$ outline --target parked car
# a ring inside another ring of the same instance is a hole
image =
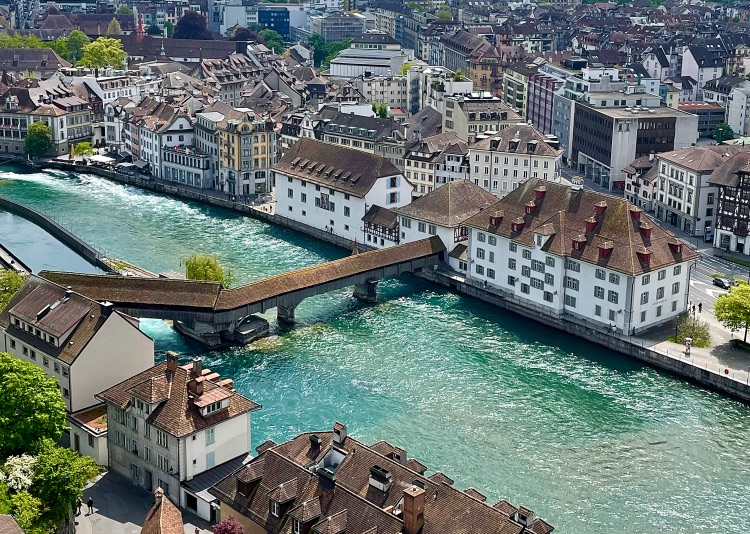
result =
[[[713,279],[713,283],[714,285],[724,289],[730,289],[731,285],[736,285],[726,279],[717,277]]]

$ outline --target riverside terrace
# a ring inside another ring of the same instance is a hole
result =
[[[254,314],[276,307],[279,321],[294,322],[294,309],[306,298],[354,285],[354,296],[369,302],[375,302],[377,282],[381,278],[419,270],[437,265],[446,248],[438,236],[418,241],[354,255],[341,259],[278,275],[231,289],[222,289],[219,283],[202,281],[159,278],[144,278],[42,271],[39,276],[97,301],[109,301],[119,310],[131,316],[173,320],[176,330],[211,347],[233,342],[247,343],[268,334],[268,322]]]

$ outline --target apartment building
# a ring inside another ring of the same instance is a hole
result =
[[[253,195],[271,192],[271,169],[275,161],[276,147],[276,133],[272,123],[247,108],[237,108],[227,113],[222,120],[217,123],[219,142],[219,184],[222,190],[234,195]]]
[[[475,93],[468,95],[462,95],[447,97],[445,101],[445,111],[443,115],[443,132],[453,131],[461,139],[470,144],[477,140],[477,136],[484,134],[490,135],[498,132],[521,121],[521,116],[500,99],[488,93]]]
[[[414,142],[407,146],[404,156],[404,175],[414,186],[414,196],[421,196],[431,191],[443,183],[450,182],[456,177],[452,174],[460,175],[464,166],[463,155],[466,151],[466,144],[453,132],[441,133]],[[439,170],[443,170],[440,179],[440,184],[438,178]]]
[[[316,139],[330,143],[337,144],[357,150],[374,154],[376,143],[391,136],[396,129],[396,125],[392,118],[384,119],[364,116],[340,111],[327,120],[320,120],[314,129]]]
[[[324,15],[310,16],[310,30],[312,34],[316,34],[322,36],[327,43],[357,38],[366,31],[367,23],[365,16],[359,13],[351,13],[343,11],[339,11]]]

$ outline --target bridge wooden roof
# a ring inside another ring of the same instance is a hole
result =
[[[396,264],[429,256],[444,251],[445,247],[439,237],[433,236],[422,240],[363,253],[314,266],[278,275],[232,289],[222,290],[219,283],[190,280],[180,280],[161,278],[141,278],[110,275],[92,275],[61,272],[43,271],[38,275],[62,286],[71,286],[74,291],[96,301],[109,301],[121,305],[152,306],[211,311],[228,311],[288,293]]]

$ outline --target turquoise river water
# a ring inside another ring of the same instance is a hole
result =
[[[746,532],[750,530],[750,408],[604,349],[409,277],[380,282],[380,304],[363,306],[344,290],[305,301],[296,312],[298,324],[252,346],[211,352],[184,340],[161,321],[143,320],[143,329],[155,339],[159,359],[170,348],[188,357],[202,353],[208,367],[234,379],[238,390],[264,406],[253,418],[253,445],[267,439],[284,440],[302,431],[330,428],[336,419],[348,424],[351,433],[368,443],[384,439],[401,446],[433,470],[448,473],[460,488],[476,487],[492,502],[500,498],[530,507],[564,533]],[[195,252],[215,253],[242,283],[343,256],[346,252],[298,234],[225,211],[125,187],[94,176],[57,172],[33,173],[5,166],[0,173],[0,195],[45,212],[95,246],[153,271],[182,270],[181,260]],[[79,266],[71,252],[57,250],[44,259],[36,240],[46,241],[35,226],[0,211],[0,239],[23,259],[32,256],[32,268],[69,269]]]

